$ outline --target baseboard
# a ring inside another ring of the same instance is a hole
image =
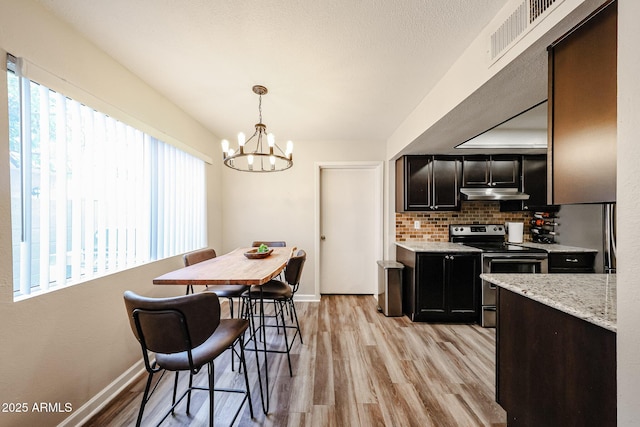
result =
[[[301,302],[319,302],[320,300],[320,296],[317,296],[313,294],[302,295],[300,294],[296,294],[294,298],[294,301]],[[372,294],[373,297],[377,300],[378,300],[378,295],[374,294]],[[368,295],[370,294],[365,294]]]
[[[319,302],[320,300],[319,296],[317,296],[313,294],[308,294],[306,295],[297,293],[294,298],[294,301],[305,302]]]
[[[140,375],[146,372],[142,358],[141,360],[128,369],[111,383],[78,409],[74,411],[72,415],[68,417],[57,426],[59,427],[68,427],[82,425],[106,406],[125,389],[138,379]]]

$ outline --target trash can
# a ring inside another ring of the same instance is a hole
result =
[[[382,312],[385,316],[402,316],[402,274],[403,264],[393,261],[377,261],[378,267],[378,310]]]

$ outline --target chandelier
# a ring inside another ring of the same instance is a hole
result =
[[[224,164],[233,169],[249,172],[271,172],[282,171],[288,169],[293,165],[292,158],[293,145],[292,141],[288,141],[284,152],[276,143],[273,133],[266,134],[266,125],[262,123],[262,95],[266,95],[268,91],[266,87],[259,85],[255,85],[252,89],[255,94],[259,95],[259,122],[255,126],[255,131],[251,137],[247,140],[245,134],[241,132],[238,135],[238,148],[235,150],[229,147],[229,141],[225,139],[221,141],[222,147]]]

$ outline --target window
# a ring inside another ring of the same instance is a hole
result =
[[[21,76],[14,60],[10,56],[7,75],[8,84],[14,299],[74,284],[156,260],[172,256],[206,246],[205,166],[203,161],[126,124]]]

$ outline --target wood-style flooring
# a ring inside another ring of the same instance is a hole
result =
[[[292,349],[293,378],[289,376],[286,355],[269,354],[269,369],[271,392],[271,407],[268,415],[263,415],[257,383],[255,353],[246,353],[255,416],[252,420],[246,403],[235,425],[244,426],[452,426],[506,426],[506,414],[494,400],[495,364],[495,330],[482,328],[476,325],[411,323],[406,317],[387,317],[376,311],[376,300],[370,296],[331,295],[322,297],[320,303],[296,302],[304,344],[297,339]],[[86,426],[134,426],[146,376],[124,392],[89,422]],[[164,421],[163,426],[202,426],[208,424],[208,392],[200,391],[193,394],[190,415],[186,415],[184,402]],[[165,376],[145,411],[143,425],[155,425],[171,401],[173,378],[173,374]],[[216,387],[243,387],[243,376],[230,370],[229,351],[216,360]],[[216,393],[215,424],[230,425],[238,397]],[[267,343],[277,345],[283,338],[274,331],[268,337]],[[206,368],[194,380],[202,384],[207,384]]]

